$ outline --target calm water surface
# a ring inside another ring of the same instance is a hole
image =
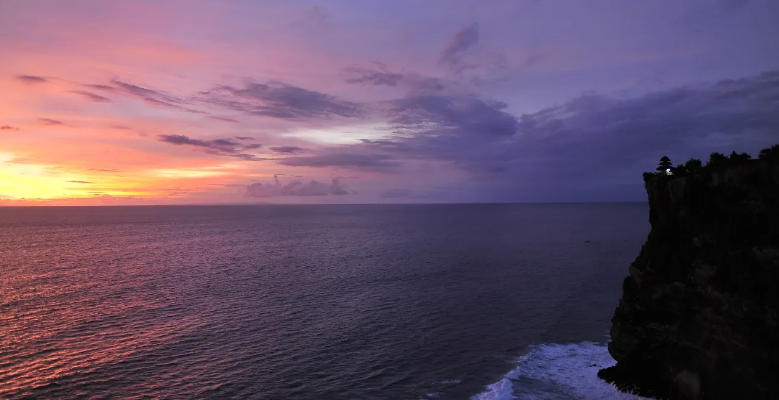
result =
[[[613,364],[604,346],[629,263],[635,258],[649,230],[647,204],[556,205],[204,206],[129,207],[0,208],[0,398],[335,399],[630,399],[594,377],[600,367]]]

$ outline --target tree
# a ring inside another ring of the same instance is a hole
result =
[[[684,165],[686,169],[687,170],[692,173],[696,172],[702,169],[703,167],[701,160],[691,158]]]
[[[730,154],[729,158],[732,164],[741,164],[746,162],[750,160],[752,158],[751,157],[748,153],[744,153],[738,154],[734,151]]]
[[[730,163],[728,157],[721,153],[715,152],[710,154],[710,157],[708,162],[706,165],[707,168],[716,169],[721,169],[727,167]]]
[[[680,176],[685,176],[689,174],[689,172],[687,168],[686,168],[684,164],[679,164],[678,166],[671,168],[671,172],[675,175]]]
[[[779,144],[777,144],[769,148],[764,149],[759,152],[759,157],[757,157],[761,160],[764,160],[779,159]]]
[[[672,166],[671,160],[666,156],[664,156],[660,159],[659,166],[657,167],[657,171],[665,172],[671,168]]]

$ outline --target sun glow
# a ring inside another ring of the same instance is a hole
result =
[[[334,129],[312,129],[310,128],[298,130],[292,132],[280,134],[281,137],[291,138],[316,143],[328,145],[355,144],[360,143],[362,139],[375,140],[387,138],[389,132],[386,124],[377,124],[365,124],[342,128]]]
[[[221,167],[203,167],[205,168],[191,169],[158,169],[153,171],[154,175],[165,178],[193,178],[214,177],[228,174],[228,171],[223,170]]]
[[[53,166],[38,164],[29,164],[18,160],[12,153],[0,153],[0,196],[13,199],[26,198],[40,198],[81,197],[89,196],[88,189],[87,178],[81,175],[59,171]]]

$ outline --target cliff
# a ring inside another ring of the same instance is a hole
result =
[[[610,352],[618,365],[600,371],[599,376],[625,390],[648,396],[671,399],[779,399],[779,321],[777,314],[779,303],[779,157],[770,157],[716,170],[706,169],[683,176],[661,176],[645,173],[645,186],[649,196],[651,232],[623,283],[623,294],[612,320]]]

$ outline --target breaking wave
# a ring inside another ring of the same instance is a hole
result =
[[[528,400],[599,399],[636,400],[642,397],[620,392],[613,386],[599,379],[596,374],[600,369],[614,365],[615,361],[610,357],[605,344],[590,342],[568,344],[544,344],[531,347],[530,351],[517,360],[517,367],[508,373],[499,381],[486,387],[485,391],[471,398],[471,400],[508,400],[513,399]]]

